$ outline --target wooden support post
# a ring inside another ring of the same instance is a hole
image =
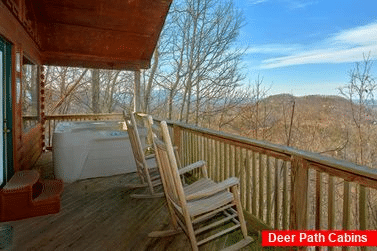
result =
[[[45,119],[45,67],[43,66],[39,66],[39,76],[40,84],[39,88],[40,94],[40,115],[41,127],[42,133],[41,131],[42,137],[42,150],[45,150],[46,148],[45,135],[46,130]]]
[[[134,73],[134,112],[141,112],[141,91],[140,70],[135,70]]]
[[[290,229],[295,230],[302,230],[307,228],[307,203],[308,181],[308,169],[307,162],[304,160],[293,156],[291,163],[291,192],[290,215]]]

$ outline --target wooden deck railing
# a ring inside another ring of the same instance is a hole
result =
[[[45,139],[45,145],[46,149],[51,149],[52,145],[52,136],[55,129],[56,124],[60,122],[71,121],[92,121],[105,120],[112,121],[110,120],[117,121],[122,121],[123,119],[123,114],[121,113],[115,113],[111,114],[80,114],[52,115],[48,115],[44,117],[45,119],[44,131]]]
[[[206,160],[208,165],[210,177],[218,181],[234,176],[239,177],[241,184],[241,196],[244,209],[253,221],[263,227],[277,229],[316,229],[320,230],[345,229],[375,229],[377,225],[377,170],[313,153],[302,151],[288,147],[255,140],[180,123],[168,121],[174,143],[178,147],[183,164],[188,164],[198,160]],[[154,121],[159,123],[159,119]]]

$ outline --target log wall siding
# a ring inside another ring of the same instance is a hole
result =
[[[21,50],[22,46],[22,49],[29,58],[39,62],[41,61],[41,55],[40,48],[38,44],[38,40],[36,36],[36,27],[30,27],[35,24],[26,19],[22,13],[17,12],[16,8],[17,4],[13,4],[17,1],[9,0],[0,0],[0,18],[1,22],[0,29],[0,34],[15,46],[13,50]],[[23,8],[24,2],[18,1],[19,8]]]
[[[222,180],[234,175],[240,179],[241,196],[244,209],[250,218],[263,223],[265,228],[284,229],[372,229],[376,228],[377,224],[373,216],[377,209],[377,191],[377,170],[313,153],[302,151],[292,148],[246,138],[175,122],[168,121],[168,125],[172,128],[172,135],[181,155],[183,164],[189,164],[200,159],[207,160],[209,176],[216,180]],[[157,124],[161,120],[155,120]]]
[[[38,113],[39,121],[33,128],[25,132],[23,126],[22,103],[22,99],[16,96],[21,94],[17,92],[17,79],[22,80],[22,65],[20,65],[21,71],[16,73],[15,67],[15,63],[13,63],[13,71],[12,75],[13,87],[13,125],[14,163],[14,171],[29,169],[32,167],[39,157],[43,150],[43,127],[41,121],[41,113],[44,108],[44,96],[41,94],[44,93],[44,77],[42,69],[43,67],[39,66],[39,70],[40,74],[37,83],[39,86],[39,115]],[[28,54],[28,52],[23,50],[21,46],[16,46],[13,53],[20,53],[21,62],[24,55]],[[32,58],[33,61],[39,64],[38,60]],[[23,92],[21,83],[19,92]]]
[[[12,123],[13,149],[13,167],[14,171],[31,168],[41,153],[42,149],[41,124],[37,124],[34,128],[27,132],[23,132],[22,117],[22,103],[17,101],[17,94],[20,93],[16,90],[17,86],[17,79],[22,79],[22,72],[16,72],[16,68],[15,64],[16,60],[16,53],[20,53],[21,62],[24,55],[37,64],[41,64],[41,56],[39,44],[39,39],[36,35],[37,33],[35,24],[30,21],[25,14],[25,2],[23,1],[4,0],[0,2],[0,18],[1,22],[0,29],[0,35],[10,42],[12,45],[12,69],[11,73],[12,89],[12,112],[13,119]]]

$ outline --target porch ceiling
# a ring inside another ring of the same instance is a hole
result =
[[[45,64],[105,68],[126,69],[149,68],[151,58],[172,0],[34,0],[30,6],[37,22],[38,32],[41,42],[42,58]]]

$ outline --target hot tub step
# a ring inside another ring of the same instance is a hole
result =
[[[56,213],[60,211],[60,196],[63,190],[63,182],[60,180],[46,180],[44,181],[38,180],[39,176],[38,172],[31,170],[25,171],[17,172],[0,192],[0,221],[9,221],[22,219],[37,216]]]
[[[40,184],[42,184],[42,190],[39,196],[32,200],[33,207],[32,205],[30,212],[32,217],[50,214],[54,214],[59,212],[61,207],[60,196],[63,191],[63,182],[60,180],[46,180],[44,181],[40,181]]]
[[[44,203],[44,202],[49,200],[53,200],[57,198],[60,198],[60,196],[63,191],[63,182],[60,180],[46,180],[42,181],[39,182],[42,186],[42,190],[38,197],[37,197],[33,200],[33,204],[36,205],[40,203]]]

